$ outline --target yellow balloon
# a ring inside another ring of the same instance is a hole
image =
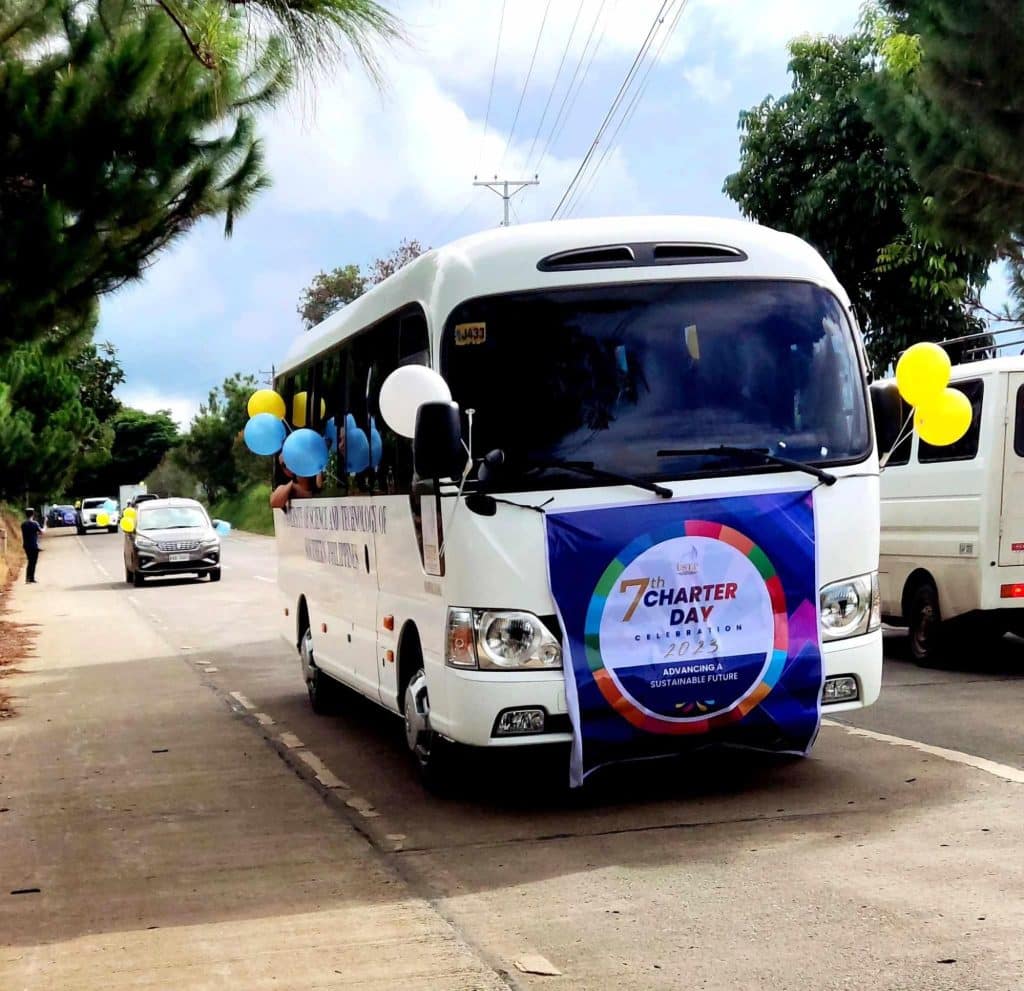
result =
[[[134,519],[138,513],[134,507],[129,507],[124,510],[123,515],[126,518],[130,518]]]
[[[933,446],[948,446],[960,440],[970,427],[973,415],[972,405],[965,395],[956,389],[946,388],[936,398],[917,408],[914,415],[914,426],[922,440]]]
[[[293,412],[292,421],[292,425],[297,428],[307,427],[307,393],[304,391],[296,394],[292,401],[292,408]],[[320,399],[320,415],[321,421],[324,417],[326,412],[326,406],[324,400]]]
[[[128,533],[134,532],[135,528],[135,521],[134,514],[130,516],[126,514],[122,519],[120,525],[123,532]]]
[[[250,417],[255,416],[260,413],[270,413],[278,418],[283,419],[286,413],[286,406],[284,400],[276,391],[269,389],[263,389],[254,393],[248,401],[247,410]]]
[[[901,396],[910,406],[917,407],[937,398],[947,386],[950,380],[951,364],[949,357],[943,349],[934,343],[922,342],[912,346],[904,352],[896,366],[896,381]]]
[[[109,526],[110,522],[110,516],[106,513],[99,513],[96,517],[96,521],[97,525],[101,527],[105,527]]]

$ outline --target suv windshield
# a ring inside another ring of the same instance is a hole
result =
[[[659,449],[728,446],[757,449],[796,460],[826,465],[863,459],[871,449],[862,376],[851,328],[836,299],[824,289],[798,281],[723,281],[623,284],[618,285],[503,295],[472,300],[458,306],[448,320],[442,346],[442,370],[461,409],[474,409],[473,446],[477,456],[499,447],[507,461],[498,480],[503,488],[605,484],[554,470],[526,477],[531,468],[558,460],[580,462],[655,482],[696,474],[773,470],[766,466],[719,453],[658,458]]]
[[[192,527],[204,527],[208,526],[207,518],[201,509],[193,507],[163,507],[150,509],[140,509],[138,516],[137,531]]]

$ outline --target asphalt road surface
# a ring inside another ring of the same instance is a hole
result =
[[[564,788],[564,767],[545,762],[489,759],[467,766],[465,788],[445,801],[423,793],[411,768],[398,720],[353,695],[338,716],[316,717],[309,708],[296,655],[276,635],[276,567],[272,540],[236,534],[226,542],[222,583],[163,580],[136,590],[122,583],[121,535],[50,534],[40,568],[41,582],[84,547],[93,574],[67,594],[86,597],[119,584],[127,607],[139,611],[166,645],[197,671],[197,689],[225,699],[224,719],[239,719],[293,765],[297,756],[321,775],[311,788],[345,782],[344,802],[325,802],[322,814],[341,830],[355,827],[454,925],[470,946],[523,987],[589,988],[956,989],[1020,991],[1024,976],[1024,641],[1007,639],[997,655],[969,657],[954,669],[924,670],[907,661],[901,637],[890,636],[882,698],[875,707],[825,726],[811,757],[799,761],[728,755],[689,763],[661,762],[608,774],[581,794]],[[521,975],[512,964],[526,954],[541,954],[562,976]],[[125,684],[125,702],[145,719],[146,685]]]

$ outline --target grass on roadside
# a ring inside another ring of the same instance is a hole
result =
[[[259,534],[271,536],[274,534],[273,514],[269,506],[271,488],[269,484],[261,483],[249,486],[234,496],[222,499],[209,508],[211,516],[229,522],[233,528]]]

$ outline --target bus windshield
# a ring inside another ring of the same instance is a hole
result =
[[[552,466],[568,460],[654,482],[704,474],[767,470],[763,463],[719,453],[658,457],[658,450],[726,446],[759,450],[820,466],[860,460],[869,454],[870,442],[863,381],[851,328],[835,297],[820,287],[796,281],[724,280],[626,284],[499,295],[460,303],[448,320],[442,344],[442,370],[461,409],[473,411],[473,454],[503,449],[506,463],[497,479],[502,488],[548,488],[600,483]]]

